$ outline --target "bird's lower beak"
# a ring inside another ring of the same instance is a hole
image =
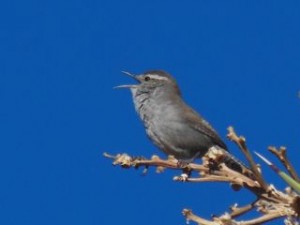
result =
[[[138,86],[136,85],[121,85],[113,87],[116,89],[123,88],[134,88]]]
[[[118,88],[135,88],[139,85],[133,84],[131,85],[120,85],[115,87],[113,87],[117,89]],[[125,71],[120,71],[123,73],[126,75],[127,75],[133,78],[139,82],[140,82],[135,75]]]

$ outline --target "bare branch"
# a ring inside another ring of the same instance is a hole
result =
[[[183,214],[186,218],[187,222],[192,221],[193,221],[199,224],[200,225],[219,225],[219,223],[213,222],[202,218],[192,213],[192,211],[188,209],[183,209],[182,214],[183,212]]]
[[[268,186],[261,175],[261,174],[257,168],[257,166],[253,159],[253,158],[246,145],[246,139],[240,135],[239,138],[235,132],[233,127],[229,127],[228,130],[228,136],[227,134],[228,139],[232,141],[238,145],[238,146],[242,151],[246,157],[254,174],[257,180],[260,184],[262,188],[264,188],[266,191]]]
[[[268,150],[272,153],[279,159],[293,179],[294,179],[298,182],[300,182],[300,180],[294,168],[289,160],[288,160],[286,151],[286,147],[280,147],[278,150],[276,147],[270,146],[269,145]]]
[[[236,203],[234,206],[230,207],[231,213],[230,211],[230,216],[233,218],[240,216],[252,210],[255,206],[256,201],[252,203],[242,207],[238,207]]]
[[[238,190],[241,188],[245,188],[255,195],[256,200],[242,207],[235,205],[229,209],[229,213],[225,213],[220,216],[215,216],[208,220],[198,216],[188,209],[183,209],[183,214],[188,221],[193,221],[199,224],[204,225],[258,225],[280,218],[285,218],[285,223],[289,225],[294,225],[298,224],[300,213],[300,196],[290,188],[286,188],[286,192],[282,192],[278,190],[272,185],[268,185],[264,180],[246,145],[245,138],[237,135],[232,127],[230,127],[228,137],[232,141],[236,143],[246,157],[251,167],[251,168],[241,172],[236,171],[227,167],[223,162],[225,152],[217,148],[210,150],[202,159],[202,164],[194,163],[183,163],[171,156],[166,159],[162,159],[155,155],[148,159],[141,157],[132,157],[125,153],[121,154],[113,155],[106,153],[102,154],[106,157],[113,160],[113,165],[118,165],[124,168],[155,167],[157,172],[161,172],[167,169],[177,170],[183,172],[173,178],[174,181],[187,182],[226,182],[231,184],[234,190]],[[273,147],[269,147],[270,151],[277,156],[293,177],[299,179],[294,169],[291,165],[286,156],[286,152],[285,148],[277,149]],[[254,210],[262,213],[258,217],[247,220],[236,220],[236,218]]]

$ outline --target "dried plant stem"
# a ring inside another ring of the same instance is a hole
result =
[[[219,223],[213,222],[202,218],[192,213],[192,211],[188,209],[183,209],[182,213],[186,218],[187,221],[193,221],[199,224],[200,225],[200,224],[207,225],[219,225]]]
[[[279,159],[293,179],[294,179],[298,182],[300,182],[300,180],[294,168],[290,162],[287,157],[286,149],[285,147],[281,147],[278,149],[272,146],[268,147],[268,149],[271,153],[272,153]]]
[[[258,225],[266,222],[270,222],[271,221],[285,216],[278,212],[272,212],[274,213],[269,213],[257,218],[251,220],[245,221],[240,223],[240,225]]]
[[[235,205],[231,207],[230,208],[231,212],[230,213],[231,218],[234,218],[242,215],[252,210],[255,206],[256,201],[252,203],[242,207],[238,207]]]
[[[119,165],[124,168],[155,167],[157,172],[161,172],[166,169],[178,170],[183,172],[181,175],[173,177],[175,181],[186,182],[228,182],[237,190],[242,186],[257,196],[255,201],[242,207],[233,206],[229,208],[229,212],[219,217],[215,216],[210,220],[205,219],[196,215],[189,209],[184,209],[183,214],[188,221],[193,221],[202,225],[229,225],[233,224],[244,225],[258,225],[280,218],[285,218],[285,223],[291,225],[296,225],[300,215],[300,197],[290,188],[284,193],[278,190],[272,185],[267,184],[259,172],[250,152],[247,148],[245,138],[237,135],[232,127],[230,127],[228,137],[232,141],[240,148],[247,159],[251,168],[247,171],[243,171],[240,173],[229,168],[223,163],[222,159],[226,153],[217,149],[208,152],[203,158],[203,163],[199,164],[195,163],[183,164],[173,157],[164,160],[154,155],[150,160],[143,157],[133,157],[126,154],[121,154],[113,155],[106,153],[102,155],[113,160],[113,165]],[[293,178],[299,180],[297,174],[287,158],[285,148],[278,149],[269,146],[269,150],[278,157]],[[244,214],[254,210],[259,211],[262,215],[252,219],[236,221],[236,218]],[[201,176],[194,176],[195,172]],[[211,165],[218,165],[216,167]],[[250,171],[251,176],[248,175]]]
[[[253,159],[253,158],[248,149],[246,145],[246,141],[244,137],[240,136],[239,138],[235,132],[233,127],[229,127],[228,129],[228,133],[227,137],[232,141],[238,145],[238,146],[242,151],[250,165],[251,169],[253,172],[257,180],[260,184],[263,189],[267,190],[268,186],[267,184],[262,177],[261,174],[257,168],[257,166]]]

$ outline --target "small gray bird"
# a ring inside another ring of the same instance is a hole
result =
[[[152,70],[139,75],[134,75],[127,72],[122,72],[138,81],[137,84],[116,86],[116,88],[129,88],[132,94],[135,108],[144,124],[148,136],[156,146],[168,155],[172,155],[177,159],[190,162],[197,158],[201,158],[211,147],[215,146],[222,149],[226,152],[226,159],[223,160],[228,166],[238,171],[241,171],[241,164],[236,160],[227,152],[227,148],[225,144],[211,125],[189,106],[183,100],[178,86],[175,80],[171,75],[164,71],[158,70]]]

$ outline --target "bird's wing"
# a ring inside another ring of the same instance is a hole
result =
[[[194,129],[198,131],[212,139],[212,142],[226,150],[227,150],[227,146],[225,144],[222,140],[217,133],[207,121],[202,118],[199,114],[189,107],[188,106],[186,113],[184,114],[188,124]]]

